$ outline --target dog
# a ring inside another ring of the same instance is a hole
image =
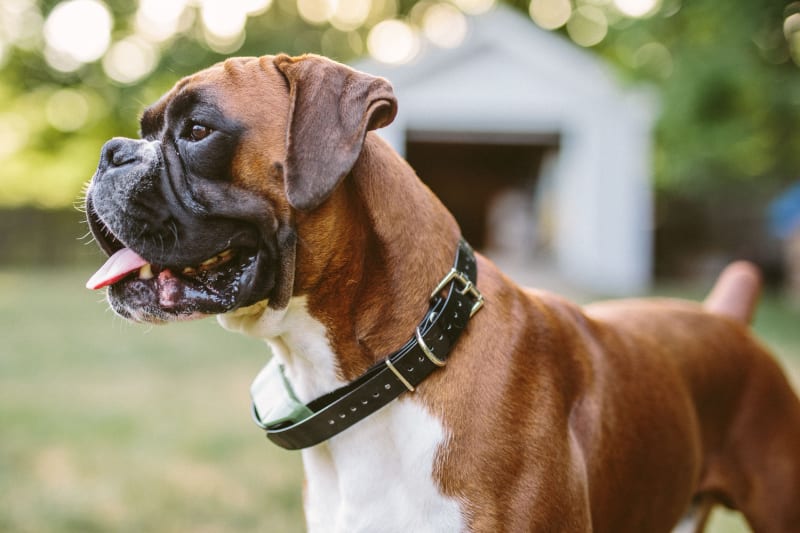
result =
[[[372,131],[391,123],[398,107],[390,83],[317,55],[281,56],[230,59],[183,79],[141,115],[141,139],[113,138],[105,144],[86,196],[87,218],[95,239],[109,258],[86,286],[107,289],[109,302],[118,315],[134,321],[159,323],[217,315],[222,327],[268,341],[274,357],[253,384],[253,416],[275,443],[302,452],[306,481],[304,505],[308,530],[316,532],[634,532],[701,531],[714,504],[740,510],[755,532],[800,532],[800,403],[777,363],[751,334],[748,326],[760,289],[759,272],[747,262],[727,267],[704,304],[665,299],[620,300],[580,307],[548,292],[520,288],[463,240],[454,218],[400,156]]]

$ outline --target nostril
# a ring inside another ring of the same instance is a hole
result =
[[[134,162],[135,158],[132,153],[127,153],[122,151],[118,151],[113,154],[111,161],[112,165],[117,166],[123,166],[130,163]]]
[[[105,144],[103,148],[102,159],[108,164],[118,167],[133,163],[137,160],[137,152],[135,142],[128,142],[124,139],[112,139]]]

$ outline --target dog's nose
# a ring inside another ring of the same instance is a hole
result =
[[[101,158],[104,163],[111,166],[120,167],[136,162],[139,158],[138,151],[138,144],[134,139],[114,138],[105,143],[102,150]]]

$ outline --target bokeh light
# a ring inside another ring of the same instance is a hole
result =
[[[381,22],[372,28],[367,39],[367,48],[371,55],[376,59],[385,63],[400,64],[409,62],[416,56],[420,48],[419,37],[412,27],[402,21],[394,19]]]
[[[270,7],[272,3],[272,0],[244,0],[244,6],[248,15],[253,16],[261,14],[267,11]]]
[[[347,33],[347,41],[350,48],[357,57],[365,53],[365,49],[364,51],[365,44],[359,32],[351,31]]]
[[[47,45],[43,52],[43,56],[48,65],[55,70],[63,72],[72,72],[78,70],[83,64],[83,62],[77,60],[68,54],[62,51]]]
[[[654,14],[660,6],[660,0],[613,0],[614,5],[620,12],[629,17],[638,18],[645,17]]]
[[[795,64],[800,65],[800,13],[792,13],[784,19],[783,27],[784,35],[789,46],[791,57]]]
[[[200,13],[203,25],[208,32],[222,39],[233,39],[243,32],[247,19],[247,12],[244,3],[240,0],[202,0]]]
[[[98,0],[68,0],[57,5],[48,16],[44,25],[44,39],[51,53],[45,57],[54,68],[66,71],[74,70],[84,63],[92,62],[102,57],[110,44],[113,21],[111,14],[106,5]]]
[[[365,23],[367,26],[371,27],[384,20],[392,19],[397,17],[399,12],[398,0],[369,0],[371,5],[369,14]]]
[[[102,63],[106,75],[124,85],[136,83],[151,73],[155,68],[158,62],[158,51],[152,44],[135,36],[131,36],[114,43],[104,57]]]
[[[30,122],[24,114],[13,112],[0,113],[0,160],[12,155],[24,148],[28,140],[30,133]]]
[[[62,89],[53,93],[48,99],[45,108],[45,113],[48,123],[55,129],[65,132],[70,132],[75,131],[84,126],[89,116],[89,103],[84,94],[77,90],[71,89]]]
[[[459,46],[464,40],[467,34],[468,26],[466,18],[462,12],[450,4],[445,3],[433,4],[425,10],[422,23],[424,34],[430,41],[439,46],[449,48],[453,48]]]
[[[584,47],[591,47],[601,42],[607,34],[608,30],[608,22],[605,14],[603,10],[597,7],[589,5],[583,5],[576,9],[567,23],[567,31],[571,39],[577,44]]]
[[[245,28],[249,14],[254,10],[263,10],[268,8],[271,3],[261,0],[201,0],[201,17],[206,42],[213,51],[226,54],[235,52],[244,44],[245,36]]]
[[[138,9],[135,16],[134,25],[137,34],[155,42],[159,42],[167,40],[183,29],[181,22],[185,19],[187,11],[187,0],[140,0]]]
[[[215,34],[204,28],[204,33],[203,33],[205,44],[212,50],[221,54],[232,54],[239,50],[245,41],[246,35],[243,29],[238,35],[226,36],[223,37]]]
[[[330,23],[336,28],[342,31],[352,31],[362,26],[365,22],[370,13],[371,3],[369,0],[339,0],[336,5],[330,18]]]
[[[298,13],[303,20],[312,24],[319,25],[326,23],[334,14],[336,7],[334,0],[297,0],[297,5]]]
[[[477,15],[482,14],[490,10],[495,5],[495,0],[451,0],[455,5],[465,13],[472,15]]]
[[[783,24],[784,35],[788,38],[794,33],[800,31],[800,13],[794,13],[786,17]]]
[[[7,47],[11,45],[30,51],[35,50],[39,45],[43,21],[42,16],[36,3],[32,0],[3,0],[0,4],[0,42],[4,43]]]
[[[572,14],[572,6],[570,0],[531,0],[529,7],[529,13],[532,19],[536,24],[545,29],[552,30],[562,27],[570,18]]]
[[[672,55],[667,47],[661,43],[657,42],[651,42],[643,45],[633,54],[633,66],[638,69],[642,70],[649,73],[658,78],[665,79],[671,76],[674,68]]]

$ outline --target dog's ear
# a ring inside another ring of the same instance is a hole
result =
[[[360,154],[367,131],[391,124],[397,112],[396,100],[389,82],[381,78],[362,73],[323,57],[310,54],[293,58],[282,54],[274,57],[274,64],[288,81],[291,101],[287,131],[287,151],[284,166],[284,176],[288,200],[295,209],[311,210],[323,203],[352,168]]]

